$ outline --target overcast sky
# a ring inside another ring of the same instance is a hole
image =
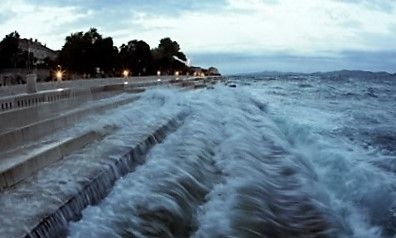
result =
[[[215,65],[225,73],[254,72],[271,70],[308,72],[313,71],[325,71],[343,69],[363,69],[367,70],[396,72],[396,0],[84,0],[0,0],[0,35],[2,36],[16,30],[24,37],[37,39],[51,48],[60,49],[64,43],[64,38],[72,32],[85,31],[92,27],[97,28],[105,36],[112,36],[117,47],[133,39],[143,39],[153,47],[157,46],[160,39],[167,36],[179,42],[184,52],[191,58],[193,63],[205,66]]]

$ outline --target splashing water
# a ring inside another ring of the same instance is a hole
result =
[[[111,193],[100,204],[85,209],[81,220],[69,225],[69,237],[310,237],[393,237],[396,233],[396,136],[396,97],[396,84],[394,80],[374,81],[352,80],[332,81],[309,77],[292,78],[284,77],[274,81],[262,76],[231,78],[237,89],[221,85],[212,90],[167,93],[163,90],[150,91],[145,93],[140,100],[152,100],[158,97],[166,101],[161,110],[171,110],[176,106],[188,113],[182,125],[149,153],[146,162],[116,183]]]

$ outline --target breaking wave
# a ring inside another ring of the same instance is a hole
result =
[[[395,83],[389,81],[386,87],[383,83],[352,80],[339,82],[307,77],[298,79],[282,78],[275,80],[262,76],[229,78],[237,88],[218,85],[214,89],[189,92],[179,92],[164,90],[147,91],[139,100],[165,100],[162,110],[176,106],[181,108],[187,115],[179,128],[151,150],[143,164],[117,182],[109,195],[98,205],[89,207],[83,211],[82,219],[69,225],[69,237],[332,237],[393,237],[396,233],[396,209],[395,144],[396,123],[395,103],[392,98],[396,91]]]

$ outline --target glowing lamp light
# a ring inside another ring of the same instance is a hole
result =
[[[129,71],[128,70],[124,70],[123,73],[123,75],[126,79],[129,75]]]
[[[57,81],[61,81],[63,76],[63,72],[59,70],[58,70],[55,75],[57,80]]]
[[[159,69],[157,72],[157,76],[160,76],[161,75],[161,71]]]
[[[176,80],[179,80],[179,75],[180,75],[179,71],[175,71],[174,76],[175,74]]]

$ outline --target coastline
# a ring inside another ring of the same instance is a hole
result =
[[[105,78],[77,79],[77,80],[54,81],[46,82],[37,82],[37,91],[51,90],[61,88],[87,88],[91,87],[108,85],[124,83],[126,82],[131,83],[150,83],[159,82],[158,78],[162,82],[168,82],[172,80],[186,80],[194,78],[201,78],[203,79],[213,77],[219,77],[217,76],[207,76],[203,77],[189,76],[174,76],[167,75],[165,76],[135,76],[124,78],[125,77]],[[18,85],[13,85],[0,87],[0,97],[4,97],[11,96],[24,93],[26,92],[26,84],[20,84]]]

